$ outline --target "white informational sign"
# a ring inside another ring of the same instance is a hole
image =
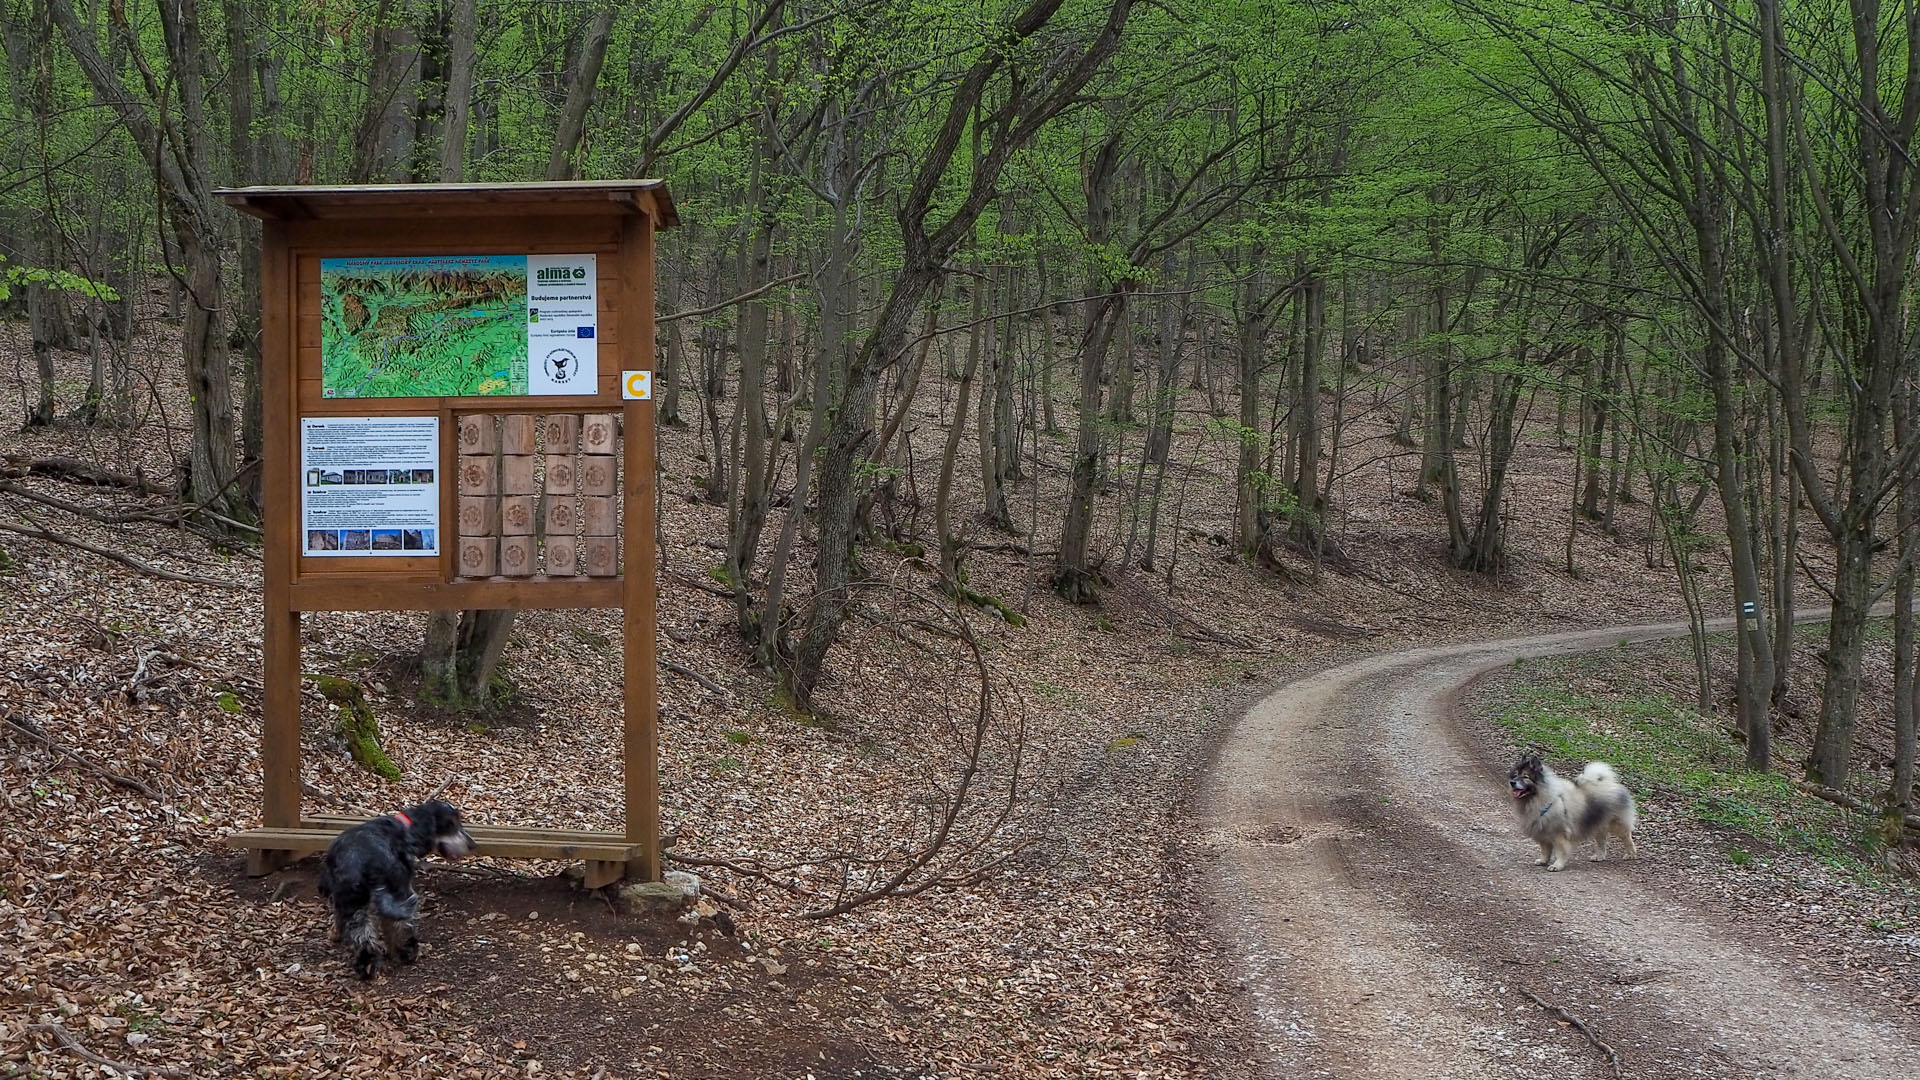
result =
[[[301,419],[302,554],[321,557],[376,556],[433,556],[439,554],[440,496],[440,437],[438,417],[395,416],[391,417],[317,417]]]
[[[528,256],[528,358],[527,393],[532,395],[597,394],[597,268],[594,254]]]
[[[627,400],[651,400],[651,371],[628,371],[623,373],[622,382],[622,397]]]

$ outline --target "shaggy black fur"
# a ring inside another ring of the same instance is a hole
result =
[[[417,922],[419,898],[413,888],[413,873],[418,859],[432,851],[454,860],[472,852],[475,843],[462,826],[460,811],[448,803],[436,800],[418,804],[405,812],[374,819],[343,832],[326,851],[318,890],[333,906],[336,936],[355,951],[354,970],[362,979],[371,979],[389,954],[400,963],[412,963],[418,956]]]

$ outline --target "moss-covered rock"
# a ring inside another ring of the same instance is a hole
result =
[[[400,770],[380,745],[378,726],[371,707],[361,686],[351,680],[331,675],[309,675],[319,693],[337,707],[335,732],[344,741],[351,756],[371,771],[387,779],[396,780],[401,776]]]

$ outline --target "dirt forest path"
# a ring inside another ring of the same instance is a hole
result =
[[[1531,862],[1538,851],[1519,836],[1505,797],[1505,762],[1459,722],[1458,701],[1475,677],[1517,659],[1566,654],[1685,634],[1679,622],[1400,651],[1346,664],[1288,684],[1249,709],[1226,737],[1196,809],[1212,862],[1210,906],[1217,933],[1240,964],[1267,1070],[1273,1076],[1398,1078],[1541,1077],[1759,1077],[1884,1078],[1920,1076],[1920,1028],[1893,1006],[1844,989],[1818,960],[1769,948],[1763,932],[1691,904],[1664,870],[1690,854],[1646,843],[1638,863],[1576,861],[1565,873],[1548,873]],[[1616,1066],[1566,1018],[1583,1022],[1620,1056]]]

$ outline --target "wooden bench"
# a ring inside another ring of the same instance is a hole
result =
[[[627,876],[628,863],[643,859],[645,846],[615,832],[506,826],[468,825],[467,830],[476,843],[475,855],[517,859],[538,859],[586,862],[586,887],[599,888]],[[325,851],[340,833],[369,819],[362,817],[322,816],[302,819],[298,828],[258,828],[228,835],[226,843],[248,851],[247,873],[260,877],[302,856]]]

